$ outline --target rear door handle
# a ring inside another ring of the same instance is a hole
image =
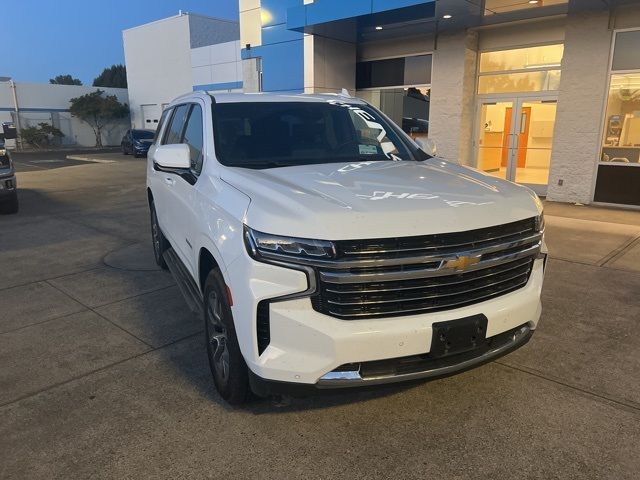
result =
[[[173,178],[169,177],[165,177],[165,179],[164,180],[167,185],[172,186],[175,184],[175,180]]]

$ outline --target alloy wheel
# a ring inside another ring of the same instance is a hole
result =
[[[221,299],[216,291],[211,291],[208,298],[207,313],[207,330],[209,346],[209,350],[216,377],[221,385],[226,385],[229,379],[229,356],[227,332],[223,320],[223,307]]]

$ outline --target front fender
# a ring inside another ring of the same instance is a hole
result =
[[[200,271],[200,253],[203,248],[209,251],[218,265],[227,283],[227,266],[233,262],[245,249],[243,235],[243,224],[250,201],[249,197],[219,178],[211,177],[200,187],[200,196],[203,200],[200,211],[201,228],[198,233],[196,241],[197,246],[194,250],[198,257],[195,263]]]

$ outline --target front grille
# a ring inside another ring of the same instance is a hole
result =
[[[537,232],[535,218],[498,226],[458,233],[387,239],[344,241],[336,242],[337,260],[318,269],[318,293],[311,298],[314,310],[342,319],[357,319],[398,316],[440,311],[470,305],[512,292],[526,285],[541,244],[541,234]]]

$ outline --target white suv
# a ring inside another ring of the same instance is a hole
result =
[[[149,156],[147,179],[155,257],[159,265],[170,268],[190,306],[204,317],[208,355],[215,384],[222,397],[232,404],[243,403],[251,389],[259,395],[295,393],[438,377],[461,371],[499,357],[527,343],[541,315],[540,297],[546,256],[542,204],[531,190],[429,155],[381,112],[359,99],[338,95],[210,94],[202,92],[179,97],[164,112]]]

